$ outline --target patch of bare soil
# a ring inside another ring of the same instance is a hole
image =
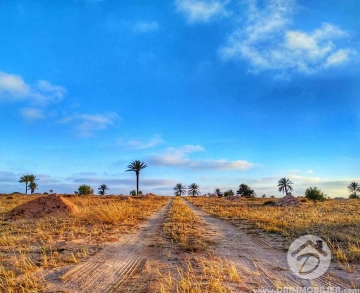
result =
[[[278,247],[282,241],[278,238],[278,243],[269,237],[263,235],[253,234],[249,234],[249,230],[234,226],[230,223],[210,215],[202,211],[187,201],[185,202],[207,226],[207,234],[214,243],[212,255],[214,259],[219,259],[220,262],[230,262],[235,265],[241,278],[244,286],[241,291],[233,291],[236,292],[250,291],[253,289],[266,288],[271,289],[295,287],[330,287],[353,288],[360,288],[360,280],[359,271],[356,270],[351,273],[341,269],[333,262],[328,271],[322,276],[314,280],[307,280],[296,277],[290,270],[287,263],[287,251]]]
[[[159,276],[157,271],[164,262],[168,265],[173,263],[176,268],[178,259],[166,255],[167,250],[162,231],[162,225],[170,207],[171,200],[167,205],[151,216],[147,222],[141,225],[139,230],[135,233],[126,235],[121,238],[119,242],[110,244],[95,256],[84,263],[76,266],[62,268],[44,273],[48,286],[46,292],[69,292],[73,293],[80,292],[102,293],[121,292],[159,292],[156,288],[156,280]]]
[[[23,218],[38,218],[44,216],[48,216],[55,217],[60,215],[69,214],[77,214],[78,210],[77,206],[65,198],[59,195],[53,194],[44,197],[38,198],[18,206],[13,209],[5,214],[5,220]]]

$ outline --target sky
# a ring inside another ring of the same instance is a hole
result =
[[[349,196],[347,186],[351,181],[360,182],[360,5],[358,0],[172,0],[168,1],[62,0],[45,1],[3,0],[0,4],[0,193],[25,192],[25,184],[17,182],[23,174],[34,174],[38,177],[39,192],[73,193],[81,184],[88,184],[96,191],[101,184],[107,184],[113,194],[127,194],[136,187],[135,174],[125,170],[133,160],[142,160],[149,166],[140,172],[140,191],[171,196],[174,185],[197,183],[202,194],[212,193],[215,188],[237,190],[240,183],[248,184],[258,196],[283,196],[277,189],[277,181],[284,176],[292,181],[295,195],[302,196],[307,187],[316,186],[330,197]]]

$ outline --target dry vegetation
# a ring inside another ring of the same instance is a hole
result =
[[[173,201],[167,218],[164,224],[164,230],[170,238],[174,240],[179,246],[182,250],[189,251],[203,251],[209,246],[210,242],[203,236],[204,232],[202,227],[203,223],[201,223],[199,219],[189,207],[185,203],[181,198],[175,197]]]
[[[233,201],[224,199],[199,197],[197,198],[188,198],[193,204],[199,207],[206,212],[241,226],[248,224],[267,232],[273,232],[278,233],[286,237],[289,242],[302,235],[309,234],[313,234],[326,240],[329,245],[335,259],[344,263],[352,261],[356,262],[360,261],[360,200],[348,200],[342,201],[330,200],[315,203],[306,201],[299,207],[275,207],[262,205],[270,199],[260,199],[248,200],[244,199]]]
[[[159,273],[161,277],[162,282],[160,286],[160,293],[167,293],[171,292],[182,293],[201,293],[205,292],[218,293],[229,293],[235,291],[231,289],[231,285],[235,283],[237,284],[243,282],[234,265],[225,263],[221,261],[217,261],[201,258],[194,258],[186,262],[186,266],[184,269],[177,267],[175,272],[168,271],[163,274]]]
[[[40,292],[45,285],[40,273],[40,268],[55,267],[73,263],[77,263],[100,250],[106,242],[117,241],[122,234],[127,233],[135,228],[169,200],[165,197],[155,197],[147,199],[131,199],[125,200],[119,197],[104,196],[72,197],[67,198],[79,207],[80,212],[76,216],[52,217],[46,217],[38,219],[21,219],[14,221],[4,221],[2,215],[6,212],[19,205],[35,198],[34,196],[10,195],[12,196],[0,195],[0,244],[1,248],[0,255],[0,292]]]

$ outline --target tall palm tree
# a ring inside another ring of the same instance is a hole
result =
[[[137,190],[136,188],[136,193],[138,196],[139,184],[139,175],[141,170],[147,167],[148,167],[145,163],[138,160],[136,160],[131,163],[131,164],[127,166],[128,170],[125,172],[132,171],[136,173],[136,184]]]
[[[188,186],[189,191],[188,189],[188,194],[193,196],[198,195],[200,194],[199,185],[195,184],[197,183],[193,183]]]
[[[176,192],[174,192],[175,195],[180,196],[186,194],[186,187],[180,183],[177,183],[175,187],[172,189]]]
[[[35,190],[38,189],[38,185],[35,181],[31,181],[28,186],[28,188],[31,192],[31,194],[34,194]]]
[[[293,191],[291,184],[293,184],[290,180],[284,177],[278,181],[278,185],[277,185],[279,193],[280,192],[286,193],[284,194],[287,195],[289,191]]]
[[[101,195],[105,195],[106,194],[106,190],[110,190],[109,189],[106,184],[101,184],[103,185],[100,185],[99,189],[98,187],[99,192],[97,192]]]
[[[32,174],[30,175],[23,175],[18,182],[21,183],[25,183],[26,185],[26,193],[27,195],[28,185],[31,182],[33,182],[38,179],[35,178],[37,177]]]
[[[360,186],[359,184],[355,182],[352,182],[347,186],[350,193],[350,197],[354,198],[358,198],[357,192],[360,192]]]

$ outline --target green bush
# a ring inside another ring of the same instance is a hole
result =
[[[305,198],[309,199],[307,200],[320,201],[324,201],[326,198],[326,194],[324,194],[321,190],[316,187],[310,187],[306,189],[305,194]]]
[[[78,195],[89,195],[94,193],[93,189],[88,185],[83,184],[78,187]]]

